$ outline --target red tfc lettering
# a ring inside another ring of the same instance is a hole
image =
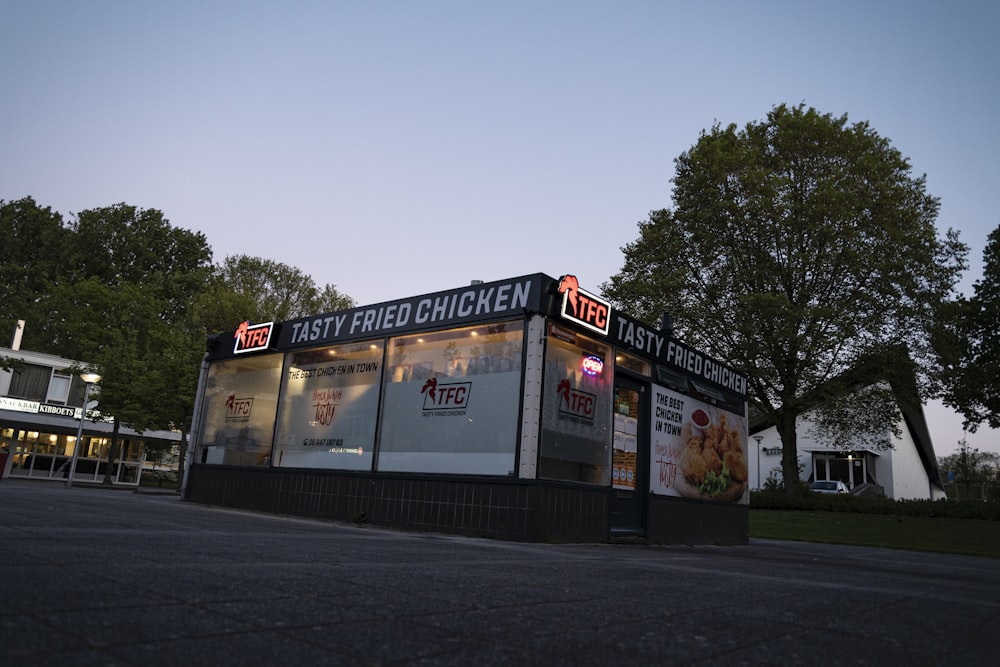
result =
[[[580,319],[602,329],[606,327],[608,312],[607,307],[603,304],[587,297],[583,293],[578,293],[579,309],[579,315]]]
[[[245,417],[249,416],[251,409],[252,401],[244,400],[237,400],[232,403],[231,408],[231,415],[238,417]]]
[[[267,341],[269,330],[266,326],[261,328],[255,329],[247,332],[246,337],[246,347],[253,348],[263,346]]]
[[[458,406],[463,405],[466,399],[467,388],[463,385],[455,385],[453,386],[439,386],[438,391],[440,395],[440,405]]]
[[[569,397],[570,401],[570,409],[573,413],[588,416],[593,413],[594,405],[594,400],[592,396],[580,393],[572,392]]]

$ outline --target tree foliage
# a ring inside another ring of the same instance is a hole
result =
[[[939,339],[946,383],[944,402],[956,409],[963,415],[967,429],[974,431],[985,422],[990,428],[1000,428],[1000,226],[989,235],[983,258],[983,277],[974,284],[974,293],[971,299],[959,299],[951,304],[952,326]]]
[[[954,482],[958,484],[966,484],[996,480],[1000,470],[1000,454],[989,452],[982,452],[977,448],[971,447],[964,437],[959,443],[959,450],[949,455],[938,458],[939,469],[954,475]]]
[[[298,269],[267,259],[236,256],[215,267],[205,235],[172,226],[161,211],[120,204],[83,211],[66,223],[62,216],[28,198],[0,203],[0,229],[5,241],[0,247],[0,279],[6,287],[0,293],[0,323],[12,333],[18,318],[27,321],[22,348],[83,360],[103,377],[91,395],[100,411],[138,431],[173,428],[186,433],[191,424],[197,380],[208,334],[230,329],[243,320],[279,320],[353,306],[353,301],[330,284],[320,289]]]
[[[313,279],[297,268],[272,260],[244,255],[227,256],[216,270],[221,287],[217,289],[217,296],[224,298],[227,307],[244,308],[243,315],[230,321],[228,328],[245,319],[252,321],[283,321],[299,317],[349,308],[354,305],[353,300],[337,291],[334,285],[327,284],[321,289],[317,287]]]
[[[64,280],[71,232],[64,225],[61,215],[38,205],[31,197],[9,202],[0,200],[0,260],[0,332],[13,335],[18,319],[31,324],[25,328],[22,346],[26,349],[44,350],[47,343],[44,333],[34,325],[48,318],[43,297]]]
[[[797,479],[796,417],[822,407],[826,397],[851,395],[858,387],[858,378],[849,371],[861,363],[879,359],[873,379],[889,379],[895,372],[927,369],[930,331],[935,327],[939,306],[952,289],[964,267],[965,248],[951,230],[941,239],[934,226],[940,203],[925,191],[925,177],[912,177],[909,162],[866,123],[853,123],[809,108],[780,106],[770,110],[765,121],[703,130],[696,144],[675,160],[674,207],[655,211],[639,227],[639,239],[626,246],[624,268],[602,288],[614,304],[647,321],[659,321],[661,313],[670,312],[679,336],[741,369],[749,376],[752,408],[777,427],[783,443],[782,471],[785,479]],[[901,348],[922,365],[898,363]],[[845,411],[841,401],[836,409],[857,419],[857,411]],[[785,485],[792,494],[798,485]]]

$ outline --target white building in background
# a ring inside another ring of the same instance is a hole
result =
[[[853,492],[865,484],[881,487],[885,496],[898,500],[911,499],[943,500],[946,496],[936,457],[923,411],[918,401],[896,401],[900,404],[913,404],[914,408],[900,407],[900,437],[891,437],[893,448],[884,450],[830,447],[818,442],[810,434],[813,429],[808,415],[801,417],[797,424],[797,447],[800,475],[802,481],[829,480],[842,480]],[[781,441],[776,427],[765,423],[751,424],[749,447],[749,480],[754,489],[766,487],[769,478],[778,481],[782,479],[781,463],[782,457]]]
[[[0,358],[15,362],[11,369],[0,369],[0,477],[65,480],[83,416],[84,384],[75,370],[88,367],[88,363],[47,354],[18,349],[20,337],[16,335],[11,348],[0,348]],[[74,482],[98,482],[104,480],[109,459],[113,420],[90,411],[95,401],[88,401],[88,412],[84,420]],[[117,485],[138,486],[143,465],[145,443],[152,440],[179,443],[181,434],[169,431],[147,431],[141,434],[122,424],[119,429],[119,446],[111,472],[112,482]]]

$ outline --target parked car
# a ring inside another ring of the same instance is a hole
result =
[[[810,486],[812,492],[828,494],[846,494],[850,492],[847,486],[844,482],[837,480],[819,480],[813,482]]]

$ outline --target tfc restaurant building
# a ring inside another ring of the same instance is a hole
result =
[[[282,514],[519,541],[592,542],[636,541],[661,544],[746,544],[748,540],[747,429],[746,376],[674,338],[670,329],[656,328],[615,310],[601,298],[580,288],[575,277],[535,274],[278,323],[243,323],[234,331],[210,337],[200,379],[183,490],[186,501]]]

